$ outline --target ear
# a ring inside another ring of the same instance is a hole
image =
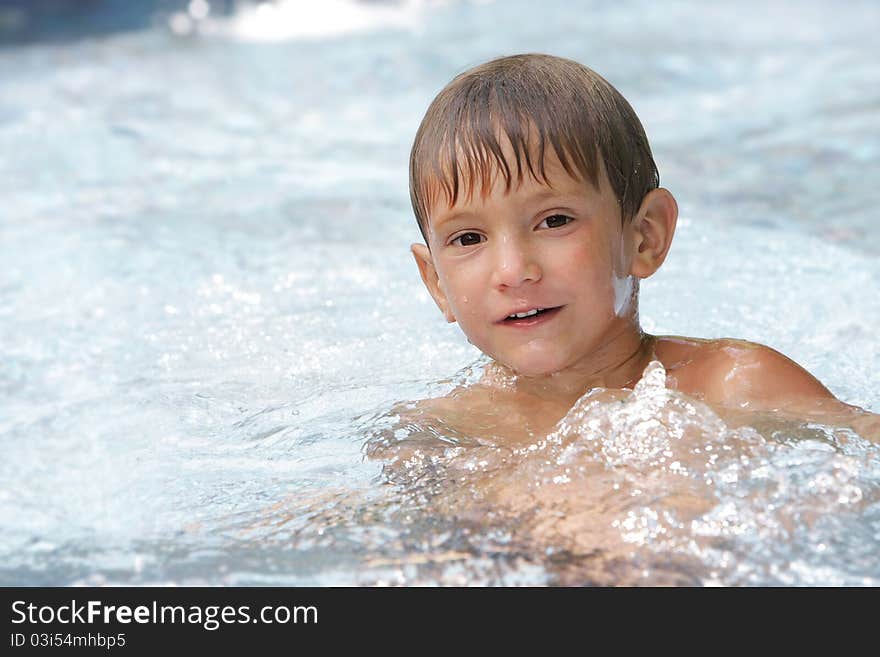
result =
[[[647,278],[657,271],[665,259],[671,245],[677,221],[678,207],[673,195],[663,187],[648,192],[630,225],[633,234],[632,261],[630,273],[639,278]]]
[[[416,261],[422,279],[428,291],[445,317],[447,322],[451,323],[456,321],[455,317],[450,308],[446,295],[440,286],[438,274],[434,265],[432,256],[427,246],[423,244],[411,244],[411,251]]]

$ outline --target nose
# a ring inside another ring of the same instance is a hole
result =
[[[496,243],[496,253],[494,277],[497,287],[517,287],[525,283],[539,281],[542,275],[542,271],[537,256],[529,246],[521,241],[506,236]]]

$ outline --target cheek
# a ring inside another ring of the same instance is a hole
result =
[[[474,277],[469,277],[460,269],[453,269],[454,275],[441,276],[440,284],[450,306],[458,319],[475,314],[476,310],[477,294],[479,284]]]
[[[609,286],[613,275],[613,269],[608,254],[596,248],[590,243],[573,245],[562,252],[555,253],[552,258],[548,260],[551,264],[551,271],[555,277],[568,281],[572,284],[586,285],[596,290]]]
[[[610,314],[618,314],[618,297],[626,297],[626,291],[622,289],[622,284],[615,272],[610,253],[597,248],[591,243],[575,245],[563,253],[557,253],[552,262],[552,270],[548,272],[552,278],[561,284],[576,292],[592,306],[591,315],[599,312],[600,307],[608,306]]]

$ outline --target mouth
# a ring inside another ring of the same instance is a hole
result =
[[[521,312],[511,314],[499,321],[498,323],[503,325],[525,327],[533,326],[546,321],[558,313],[562,306],[546,308],[539,307]]]

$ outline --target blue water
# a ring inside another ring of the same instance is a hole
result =
[[[363,459],[363,444],[394,431],[394,403],[443,394],[468,376],[479,355],[438,313],[422,288],[407,245],[419,239],[407,196],[407,158],[412,136],[430,99],[455,73],[498,54],[538,50],[574,58],[598,70],[627,96],[646,125],[665,186],[675,193],[683,213],[672,250],[662,271],[642,286],[641,315],[648,331],[709,337],[734,336],[770,344],[804,365],[844,400],[878,412],[880,269],[875,253],[880,165],[880,72],[874,64],[880,9],[875,3],[739,3],[726,9],[699,3],[548,2],[538,11],[527,2],[344,3],[300,17],[297,3],[201,19],[164,15],[141,30],[33,42],[0,50],[0,351],[0,584],[337,584],[586,583],[879,584],[880,464],[876,447],[818,426],[728,434],[708,416],[681,431],[642,438],[736,444],[751,460],[690,461],[712,506],[695,517],[671,516],[663,493],[637,503],[622,494],[606,507],[577,509],[602,529],[583,535],[510,510],[489,521],[479,515],[490,501],[447,494],[459,463],[477,452],[449,452],[443,440],[428,445],[435,464],[390,484],[380,462]],[[493,479],[512,488],[561,476],[566,446],[594,464],[595,439],[549,443],[550,467],[525,455]],[[580,494],[600,485],[643,486],[629,475],[588,469],[565,485]],[[638,435],[612,432],[600,439],[605,454]],[[625,421],[598,406],[588,417],[614,427]],[[650,390],[633,400],[633,413],[658,401]],[[591,561],[590,542],[620,557]],[[481,471],[467,476],[468,491],[486,483]],[[652,471],[630,462],[628,471],[651,480]]]

